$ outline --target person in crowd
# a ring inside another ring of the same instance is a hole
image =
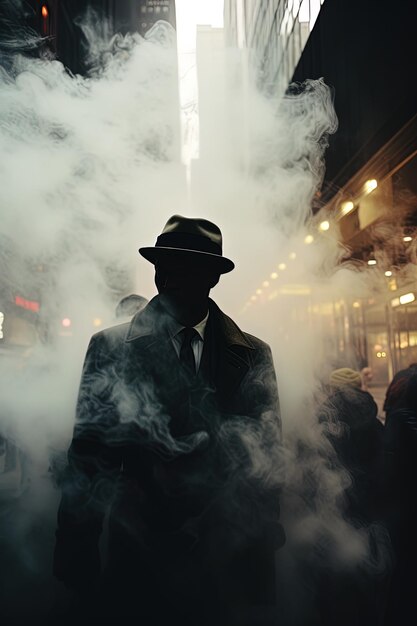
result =
[[[401,403],[403,399],[405,388],[411,376],[417,372],[417,363],[411,363],[407,368],[397,371],[387,389],[384,402],[383,409],[387,417],[389,412],[396,409]]]
[[[417,468],[417,367],[413,364],[397,376],[396,385],[391,385],[391,394],[387,395],[388,400],[384,439],[386,496],[387,500],[387,522],[394,550],[395,560],[387,612],[386,625],[400,624],[404,626],[410,626],[416,623],[417,615],[415,608],[415,592],[417,584],[416,564],[417,560],[417,490],[416,486]]]
[[[54,563],[55,576],[83,597],[84,616],[89,623],[102,623],[90,601],[99,587],[106,614],[115,624],[134,619],[143,625],[222,626],[276,623],[275,596],[275,552],[284,542],[284,533],[279,520],[280,469],[282,460],[280,450],[281,431],[276,380],[270,347],[259,339],[241,331],[208,296],[220,277],[234,268],[234,262],[223,256],[221,230],[210,221],[176,215],[169,219],[153,247],[140,248],[139,253],[154,265],[157,295],[127,323],[99,332],[90,341],[82,374],[73,439],[68,454],[69,467],[59,510]],[[102,572],[99,544],[105,512],[110,507],[106,563]]]
[[[320,421],[327,426],[327,435],[333,446],[341,466],[349,472],[351,484],[346,493],[347,514],[361,522],[369,522],[377,518],[381,509],[382,486],[381,475],[383,460],[383,426],[377,416],[378,408],[370,393],[362,389],[362,378],[360,372],[349,368],[339,368],[332,372],[329,379],[330,393],[320,412]]]
[[[362,390],[367,391],[369,391],[370,384],[373,378],[373,372],[371,367],[367,366],[362,368],[360,374],[361,374],[362,384]]]
[[[362,389],[362,378],[360,372],[343,366],[333,371],[329,379],[329,394],[319,411],[319,421],[322,425],[324,433],[332,447],[334,455],[329,454],[327,461],[336,473],[341,472],[348,481],[340,505],[341,513],[350,525],[359,530],[366,528],[370,538],[370,546],[377,541],[378,531],[370,531],[382,522],[382,508],[383,426],[377,416],[377,406],[371,395]],[[353,559],[334,569],[324,562],[319,566],[318,599],[321,626],[352,626],[379,626],[382,615],[384,585],[383,581],[376,581]],[[327,558],[331,560],[331,550]]]
[[[116,319],[125,321],[125,318],[131,318],[135,314],[141,310],[148,304],[148,300],[142,296],[138,294],[130,294],[123,297],[118,303],[115,310]]]

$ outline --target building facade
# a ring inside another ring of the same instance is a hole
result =
[[[39,36],[44,40],[36,47],[42,51],[50,50],[73,74],[84,74],[89,68],[86,60],[87,44],[81,24],[89,12],[94,12],[96,25],[101,23],[107,37],[117,33],[124,35],[128,33],[138,33],[143,37],[160,20],[167,22],[176,30],[175,0],[25,0],[19,12],[9,9],[10,17],[9,24],[19,27],[23,25],[32,32],[34,36]],[[11,4],[9,0],[1,0],[6,5]],[[2,29],[0,23],[0,34]]]
[[[339,124],[338,131],[330,138],[326,158],[325,179],[312,207],[311,227],[320,229],[321,224],[334,228],[347,252],[344,262],[377,272],[379,288],[367,297],[337,303],[337,310],[323,303],[335,323],[335,350],[342,361],[349,347],[355,353],[357,363],[370,365],[375,369],[377,382],[385,384],[394,372],[417,359],[416,249],[417,235],[417,86],[412,74],[417,55],[414,39],[413,5],[409,2],[396,6],[387,0],[376,3],[359,0],[302,0],[276,0],[267,3],[256,0],[225,0],[225,27],[228,44],[246,48],[258,87],[265,93],[283,97],[291,84],[322,77],[332,90]]]

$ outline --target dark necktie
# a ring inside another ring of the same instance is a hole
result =
[[[181,334],[180,332],[182,341],[180,352],[180,360],[188,371],[194,375],[196,374],[196,366],[193,349],[191,344],[194,337],[198,334],[196,330],[192,327],[182,329]]]

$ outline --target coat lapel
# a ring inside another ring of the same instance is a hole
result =
[[[210,299],[209,304],[210,315],[209,320],[210,329],[205,348],[210,350],[210,378],[214,385],[218,394],[223,400],[227,398],[237,390],[252,364],[252,354],[255,348],[248,338],[231,319],[222,312],[214,302]],[[126,334],[125,341],[137,345],[140,351],[145,350],[149,352],[149,357],[153,356],[157,363],[162,354],[175,357],[175,352],[173,346],[166,346],[171,341],[168,335],[164,330],[164,322],[165,314],[157,295],[144,309],[134,316]],[[169,359],[170,363],[175,369],[175,364]]]
[[[211,299],[209,304],[212,336],[211,347],[213,351],[213,356],[211,360],[213,365],[212,377],[217,391],[221,399],[226,400],[237,390],[252,364],[252,354],[254,347],[250,341],[232,320],[221,311]]]

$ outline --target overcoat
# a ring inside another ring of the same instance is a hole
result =
[[[199,612],[212,616],[208,623],[221,623],[220,615],[229,615],[225,621],[233,624],[230,611],[250,612],[275,603],[274,558],[276,549],[284,543],[284,534],[279,521],[279,495],[282,476],[281,433],[277,387],[270,346],[243,331],[211,301],[199,373],[192,377],[183,367],[172,344],[167,316],[158,295],[129,322],[94,334],[88,348],[81,380],[73,438],[68,454],[68,466],[59,513],[54,563],[55,576],[84,593],[95,587],[99,577],[119,615],[154,617],[152,623],[205,623]],[[108,509],[107,544],[100,557],[99,542]]]

